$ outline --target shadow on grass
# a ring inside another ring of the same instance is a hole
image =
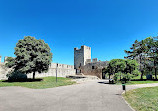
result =
[[[158,81],[158,79],[149,79],[151,80],[147,79],[133,79],[130,81]]]
[[[99,82],[97,83],[103,84],[107,84],[114,85],[115,83],[103,82]]]
[[[33,79],[29,78],[25,80],[15,80],[13,81],[9,80],[5,80],[1,82],[6,82],[10,83],[15,82],[39,82],[44,80],[39,78],[40,79]]]

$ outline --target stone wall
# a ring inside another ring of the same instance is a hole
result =
[[[52,63],[50,66],[50,67],[47,73],[40,73],[42,74],[36,73],[36,75],[34,76],[39,77],[43,77],[52,76],[56,76],[56,72],[57,74],[57,76],[60,77],[66,77],[68,75],[75,75],[76,74],[76,70],[75,70],[73,65],[69,65],[63,64]],[[0,80],[3,79],[7,79],[6,76],[6,75],[11,69],[5,67],[4,63],[0,63]],[[32,78],[33,75],[31,74],[26,75],[29,77],[27,78]]]
[[[94,62],[88,63],[84,66],[81,67],[81,73],[83,73],[85,75],[97,76],[98,78],[102,79],[102,69],[106,67],[108,65],[108,61],[96,61],[98,62]]]
[[[3,79],[7,79],[6,74],[7,76],[7,74],[11,69],[10,68],[6,68],[5,65],[5,63],[0,63],[0,80]]]
[[[86,61],[89,60],[91,60],[91,48],[87,46],[83,45],[83,47],[82,45],[80,49],[76,48],[74,48],[74,65],[75,69],[78,69],[82,66],[86,65]]]
[[[85,66],[87,62],[91,62],[91,48],[87,46],[83,46],[84,50],[84,64]]]

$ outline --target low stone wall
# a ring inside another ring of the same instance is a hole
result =
[[[57,76],[60,77],[66,77],[68,75],[74,75],[76,74],[76,70],[75,70],[73,65],[69,65],[63,64],[52,63],[50,66],[50,67],[47,73],[39,73],[41,74],[37,73],[36,74],[35,76],[38,77],[45,77],[52,76],[56,76],[56,72],[57,74]],[[11,69],[5,67],[4,64],[5,63],[0,63],[0,80],[3,79],[7,79],[6,76],[6,75]],[[32,78],[33,75],[31,74],[27,74],[28,78]]]

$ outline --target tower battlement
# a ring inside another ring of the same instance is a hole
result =
[[[82,45],[80,49],[76,48],[74,48],[74,68],[77,69],[81,67],[82,66],[86,65],[87,59],[90,63],[91,59],[91,48],[87,46],[83,45],[83,47]]]

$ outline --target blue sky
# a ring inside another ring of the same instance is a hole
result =
[[[79,47],[82,45],[86,45],[92,47],[92,58],[97,58],[100,60],[110,60],[116,58],[123,58],[125,55],[124,50],[129,48],[136,39],[140,40],[150,36],[156,36],[158,32],[158,0],[0,0],[0,54],[2,57],[7,56],[14,56],[14,48],[19,39],[23,39],[25,35],[26,36],[33,36],[39,39],[43,39],[51,47],[53,55],[53,62],[73,65],[74,47]]]

